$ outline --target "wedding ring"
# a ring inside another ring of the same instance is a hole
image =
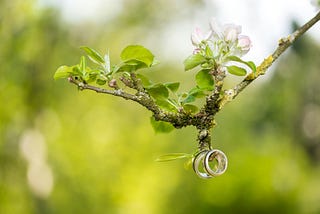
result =
[[[205,171],[210,175],[214,177],[218,176],[222,174],[226,171],[228,162],[227,159],[226,155],[221,151],[216,149],[208,151],[203,155],[205,155],[203,164],[204,164]],[[212,166],[211,167],[209,162],[211,162],[215,165]],[[202,155],[201,157],[203,157]]]
[[[194,158],[192,161],[193,163],[193,169],[197,175],[201,178],[206,179],[212,178],[212,176],[206,172],[206,169],[204,167],[204,159],[206,155],[209,152],[206,150],[199,152]],[[204,172],[199,170],[199,166],[200,162],[203,168]]]

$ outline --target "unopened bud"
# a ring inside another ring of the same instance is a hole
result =
[[[109,86],[109,87],[117,89],[119,89],[118,85],[117,84],[116,79],[111,79],[113,80],[110,80],[108,84]]]
[[[74,79],[70,76],[66,79],[70,82],[74,81],[72,80]]]
[[[242,54],[246,54],[250,49],[252,45],[251,42],[250,38],[248,36],[240,35],[238,39],[238,46],[241,50]]]

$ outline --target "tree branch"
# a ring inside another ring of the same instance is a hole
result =
[[[216,104],[218,99],[219,99],[223,86],[225,77],[226,77],[225,70],[221,67],[218,68],[212,71],[215,83],[215,86],[213,91],[211,95],[206,97],[206,103],[204,107],[201,112],[204,112],[210,115],[214,115],[216,111]]]
[[[107,94],[115,96],[120,97],[127,100],[131,100],[140,104],[145,107],[149,110],[153,112],[155,114],[161,114],[161,110],[147,94],[140,92],[139,92],[135,95],[124,92],[122,89],[112,90],[101,88],[78,81],[71,77],[69,77],[68,80],[69,82],[74,84],[78,86],[79,90],[90,90],[99,93]]]
[[[179,128],[200,123],[194,121],[199,119],[191,115],[184,112],[180,113],[175,113],[163,111],[154,101],[152,98],[139,87],[139,91],[135,95],[125,92],[121,89],[111,90],[106,89],[83,83],[83,82],[77,80],[70,76],[68,79],[69,82],[78,86],[79,90],[90,90],[99,93],[107,94],[115,96],[120,97],[126,100],[131,100],[138,103],[146,108],[152,112],[155,119],[171,123],[175,128]],[[139,80],[134,80],[137,81]]]
[[[217,112],[227,103],[231,101],[254,80],[261,75],[265,74],[266,70],[270,67],[277,58],[300,37],[320,19],[320,11],[317,15],[293,33],[288,36],[288,37],[280,39],[278,46],[275,51],[260,64],[255,71],[246,76],[243,81],[238,84],[233,88],[225,91],[223,96],[221,98],[221,94],[225,77],[225,71],[220,68],[215,68],[212,72],[215,82],[215,87],[211,94],[207,96],[205,104],[199,112],[195,114],[188,113],[184,111],[178,112],[169,112],[160,108],[141,84],[141,80],[132,72],[128,78],[124,76],[120,77],[120,80],[129,88],[136,90],[135,94],[128,93],[123,90],[117,85],[115,80],[111,80],[114,82],[109,82],[109,86],[114,90],[110,90],[87,84],[72,77],[69,77],[68,81],[76,85],[77,85],[80,90],[91,90],[98,93],[102,93],[120,97],[127,100],[131,100],[140,104],[152,112],[155,120],[163,121],[171,123],[176,128],[180,128],[188,126],[195,126],[198,130],[199,149],[202,150],[211,148],[211,131],[215,124],[214,118]]]
[[[94,91],[98,93],[102,93],[111,95],[121,97],[127,100],[131,100],[137,102],[138,102],[138,100],[137,96],[127,93],[120,89],[116,90],[110,90],[94,86],[78,81],[72,77],[69,77],[68,80],[69,82],[74,84],[78,86],[79,90],[90,90]]]

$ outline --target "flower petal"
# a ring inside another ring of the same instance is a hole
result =
[[[223,34],[226,41],[228,41],[235,42],[237,39],[242,30],[241,27],[241,26],[233,24],[225,24],[223,27]]]
[[[213,36],[215,36],[221,39],[223,38],[223,33],[222,29],[220,25],[215,18],[212,18],[209,24],[213,34]]]

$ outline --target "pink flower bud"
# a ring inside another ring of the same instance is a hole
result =
[[[238,45],[237,45],[241,50],[242,54],[246,54],[250,49],[252,46],[250,38],[248,36],[240,35],[238,38]]]
[[[113,79],[109,81],[109,84],[108,82],[109,87],[117,89],[119,89],[119,87],[118,87],[116,79]]]

